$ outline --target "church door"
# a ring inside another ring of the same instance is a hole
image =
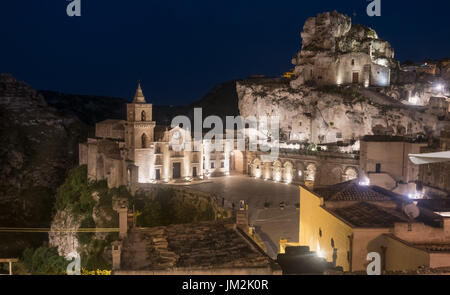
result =
[[[359,84],[359,74],[358,72],[354,72],[353,75],[353,80],[352,78],[353,84]]]
[[[181,178],[181,163],[173,163],[173,179],[176,179]]]

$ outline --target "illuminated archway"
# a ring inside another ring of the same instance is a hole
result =
[[[282,180],[282,167],[281,162],[277,160],[273,164],[273,172],[272,176],[273,180],[277,181],[277,182]]]
[[[347,181],[353,180],[358,178],[358,171],[353,167],[348,167],[345,171],[344,176],[344,180]]]
[[[289,183],[291,183],[294,177],[294,173],[293,164],[289,161],[284,164],[284,169],[283,178],[284,182]]]
[[[259,178],[260,178],[262,174],[261,173],[261,160],[260,162],[259,158],[257,158],[253,160],[252,167],[252,176]]]

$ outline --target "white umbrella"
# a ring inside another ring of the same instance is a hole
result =
[[[427,164],[436,163],[440,163],[450,161],[450,151],[447,151],[443,152],[430,153],[422,154],[409,154],[409,157],[412,162],[417,165]]]

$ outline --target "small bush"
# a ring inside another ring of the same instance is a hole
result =
[[[59,256],[56,248],[51,248],[43,246],[36,249],[27,248],[23,253],[23,257],[22,259],[25,266],[29,273],[33,274],[37,274],[56,275],[66,274],[66,269],[69,263],[64,257]]]

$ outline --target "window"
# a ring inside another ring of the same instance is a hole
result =
[[[336,138],[338,139],[342,139],[342,133],[341,132],[337,132],[336,134]]]
[[[224,162],[222,160],[221,164],[221,168],[222,168],[226,167],[224,166]]]
[[[322,231],[320,227],[319,230],[319,236],[322,237]]]
[[[353,59],[352,58],[351,65],[355,65],[355,60]]]
[[[376,166],[376,173],[381,173],[381,163],[377,163]]]
[[[335,248],[335,243],[333,238],[331,238],[331,247],[334,248]]]
[[[160,154],[161,152],[161,148],[162,147],[158,146],[156,148],[156,154]]]
[[[215,167],[214,162],[211,162],[210,165],[211,169],[214,169]]]
[[[141,114],[141,121],[146,121],[146,115],[145,111],[142,111]]]
[[[143,134],[142,135],[141,139],[142,143],[142,148],[147,148],[147,137],[145,133]]]

